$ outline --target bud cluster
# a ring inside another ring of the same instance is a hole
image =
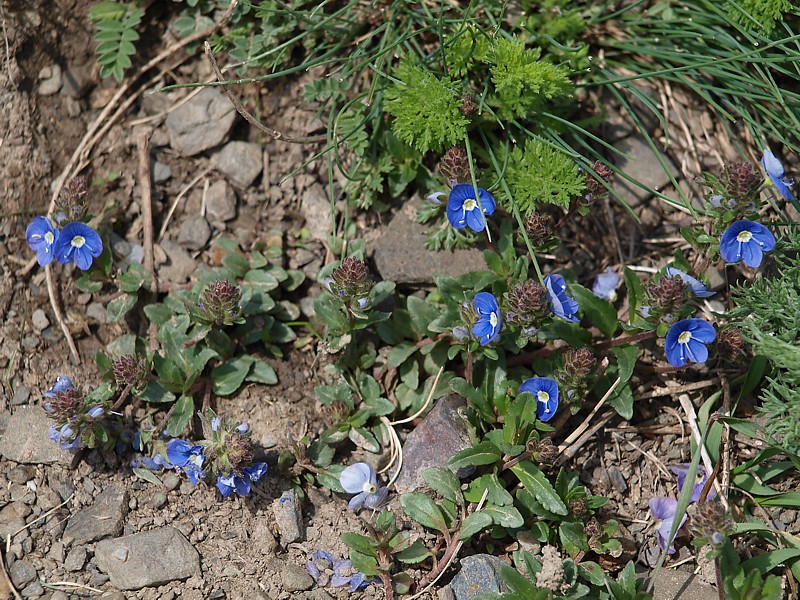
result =
[[[125,355],[112,362],[111,367],[116,383],[120,386],[131,386],[131,388],[138,391],[144,388],[148,381],[150,376],[150,369],[147,360],[143,358],[138,358],[132,355]]]
[[[587,170],[584,175],[587,192],[585,199],[587,203],[591,203],[608,195],[608,191],[604,184],[609,184],[614,174],[611,168],[599,161],[595,161],[592,168],[596,176]]]
[[[559,454],[558,447],[554,444],[550,438],[546,438],[539,440],[533,439],[528,442],[527,447],[533,460],[541,464],[551,464],[555,462]]]
[[[737,328],[731,327],[720,331],[717,338],[717,351],[719,358],[727,362],[732,363],[737,362],[743,355],[744,340],[741,331]]]
[[[552,238],[554,229],[553,220],[549,215],[542,214],[534,212],[528,215],[525,220],[525,229],[528,235],[529,240],[534,248],[538,248],[547,244]]]
[[[459,110],[465,117],[471,117],[477,113],[478,109],[478,105],[474,101],[472,94],[466,94],[462,99],[462,104]]]
[[[724,508],[720,502],[713,500],[708,501],[697,505],[697,512],[692,521],[692,530],[695,538],[704,544],[709,544],[714,547],[720,547],[729,534],[734,522],[729,512]]]
[[[248,425],[236,425],[233,421],[224,420],[209,410],[201,417],[205,439],[199,443],[205,448],[203,452],[214,474],[226,474],[239,471],[245,466],[252,462],[251,442]]]
[[[591,384],[592,377],[596,364],[596,359],[590,350],[585,348],[571,348],[562,355],[562,365],[556,371],[554,375],[565,400],[573,414],[579,410],[583,401],[587,394]]]
[[[82,410],[84,401],[84,397],[78,388],[72,386],[62,391],[56,391],[44,405],[45,409],[54,420],[63,421],[73,418],[79,414]]]
[[[65,185],[56,201],[54,214],[57,222],[60,223],[64,221],[80,221],[84,218],[86,208],[84,199],[88,192],[88,184],[85,178],[81,177],[75,177]]]
[[[675,321],[680,313],[687,305],[690,295],[690,291],[686,283],[678,276],[672,277],[662,276],[657,283],[652,281],[645,285],[645,294],[649,303],[649,317],[663,319],[665,323],[670,324]]]
[[[243,322],[241,315],[242,308],[240,304],[242,295],[240,289],[226,280],[218,280],[206,286],[201,294],[195,316],[202,322],[219,326],[227,326]]]
[[[751,163],[734,163],[724,167],[721,179],[722,184],[724,185],[726,194],[737,201],[749,203],[757,198],[763,181],[763,176]]]
[[[357,303],[359,308],[364,308],[367,303],[367,297],[374,284],[369,277],[369,271],[366,265],[362,260],[352,257],[348,257],[343,260],[341,265],[332,271],[331,278],[326,281],[326,286],[329,292],[345,301],[349,305],[353,302]]]
[[[96,433],[92,425],[106,417],[106,409],[102,404],[87,405],[85,398],[78,388],[73,385],[71,380],[65,376],[59,376],[55,384],[43,394],[47,399],[42,406],[55,423],[49,427],[49,437],[64,450],[76,450],[82,447],[95,447]]]
[[[464,149],[459,146],[454,146],[447,149],[440,161],[440,171],[445,178],[450,182],[451,187],[457,183],[467,181],[470,177],[469,162],[468,157]]]
[[[508,306],[506,321],[510,324],[520,326],[527,335],[533,334],[536,328],[550,313],[548,295],[546,289],[533,280],[526,280],[512,286],[506,296]]]

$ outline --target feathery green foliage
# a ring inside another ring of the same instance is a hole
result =
[[[529,214],[536,210],[536,203],[546,202],[568,208],[571,201],[585,193],[585,185],[577,164],[570,157],[541,140],[533,138],[526,143],[524,149],[515,146],[510,155],[505,177],[511,191],[512,196],[522,212]]]
[[[792,4],[790,0],[727,0],[726,5],[730,19],[735,22],[747,27],[757,24],[764,32],[769,33],[774,30],[777,21],[781,20],[784,14],[792,9]]]
[[[112,1],[103,1],[92,6],[88,14],[89,19],[95,26],[98,32],[95,36],[97,54],[101,77],[113,76],[116,80],[121,81],[125,70],[130,67],[132,63],[130,58],[136,51],[134,44],[140,37],[136,29],[139,25],[144,14],[143,10],[134,4],[124,4]]]
[[[391,128],[398,137],[422,153],[432,150],[440,151],[446,147],[454,145],[464,138],[468,121],[459,111],[461,104],[457,89],[421,66],[402,61],[395,71],[395,75],[400,81],[387,90],[385,107],[395,118]]]
[[[490,49],[490,42],[487,36],[474,26],[470,26],[465,28],[455,36],[449,44],[446,53],[449,73],[462,78],[469,73],[473,66],[484,62]]]

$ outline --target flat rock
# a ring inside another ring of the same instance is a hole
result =
[[[45,312],[41,309],[37,309],[32,312],[31,318],[31,322],[34,328],[35,329],[40,332],[47,328],[50,324],[49,320]]]
[[[236,186],[240,188],[246,188],[250,186],[262,171],[263,163],[262,146],[259,144],[240,141],[231,141],[211,156],[211,162],[218,171],[224,175]]]
[[[128,495],[126,490],[117,486],[111,486],[100,493],[89,507],[81,510],[71,517],[62,536],[63,542],[78,545],[98,540],[106,537],[119,535],[122,531],[124,521],[128,508]]]
[[[0,510],[0,539],[5,540],[8,536],[16,533],[26,525],[26,517],[31,514],[32,510],[30,506],[21,501],[16,501],[8,504]]]
[[[64,564],[64,568],[68,571],[73,572],[80,571],[83,567],[87,558],[87,551],[85,546],[79,546],[72,549],[66,557]]]
[[[52,422],[40,407],[24,407],[15,411],[8,420],[5,431],[0,438],[0,454],[7,459],[18,463],[37,464],[50,464],[57,463],[69,465],[74,457],[71,453],[63,450],[48,438],[48,431]]]
[[[275,499],[272,504],[273,513],[280,537],[281,543],[284,547],[290,543],[302,540],[304,536],[304,532],[302,516],[302,510],[296,493],[293,488],[283,492],[280,498]]]
[[[154,183],[162,183],[168,180],[172,175],[172,170],[171,166],[165,163],[152,159],[151,164],[152,175]]]
[[[497,557],[486,554],[477,554],[465,558],[460,561],[460,570],[454,577],[450,584],[456,600],[470,600],[476,595],[482,593],[499,593],[507,589],[500,576],[500,568],[508,564]]]
[[[11,403],[16,406],[28,403],[27,402],[30,397],[30,391],[28,387],[23,384],[18,384],[15,388]]]
[[[95,550],[95,560],[99,568],[109,575],[112,586],[120,590],[131,590],[160,585],[171,581],[186,579],[199,572],[200,566],[200,557],[198,552],[178,529],[170,526],[99,542]]]
[[[18,588],[20,588],[33,581],[36,577],[36,571],[33,565],[28,560],[22,559],[14,562],[9,569],[9,574],[14,585]]]
[[[391,221],[381,229],[380,236],[369,245],[374,254],[375,265],[382,278],[400,284],[410,284],[415,285],[432,283],[434,276],[442,274],[456,277],[472,271],[486,270],[486,264],[481,251],[476,249],[434,252],[424,249],[424,243],[428,237],[426,233],[427,227],[413,221],[401,211],[393,216]]]
[[[300,209],[305,219],[305,226],[311,234],[312,238],[325,242],[332,233],[331,204],[325,191],[321,184],[315,183],[305,190],[301,199]]]
[[[464,399],[459,396],[452,394],[440,399],[417,427],[410,433],[403,446],[403,466],[395,485],[400,494],[413,491],[423,485],[422,472],[429,468],[446,466],[447,462],[452,455],[471,446],[467,422],[458,410],[465,405]],[[473,468],[467,467],[456,472],[459,477],[467,475]]]
[[[224,222],[233,219],[236,215],[236,194],[230,185],[225,180],[220,180],[209,186],[206,196],[206,207],[207,213],[212,220]]]
[[[668,569],[662,569],[655,581],[653,593],[653,600],[704,600],[715,599],[719,597],[718,592],[716,588],[703,582],[693,573]]]
[[[622,172],[650,188],[657,191],[663,191],[670,183],[669,175],[664,169],[656,156],[643,138],[639,136],[630,136],[616,143],[617,149],[624,153],[628,158],[620,158],[617,165]],[[623,200],[632,207],[638,206],[652,197],[651,193],[644,189],[635,185],[623,178],[617,177],[614,183],[615,188]],[[659,151],[659,155],[675,178],[680,176],[677,169],[667,156]]]
[[[218,145],[225,140],[234,122],[236,115],[234,107],[223,93],[213,88],[204,88],[192,99],[169,114],[165,121],[169,134],[171,147],[184,156],[193,156]]]
[[[284,591],[289,592],[297,592],[309,590],[314,585],[314,581],[308,572],[306,568],[291,564],[287,564],[281,570],[281,578]]]
[[[209,225],[205,218],[199,214],[192,214],[187,217],[180,226],[178,238],[178,242],[182,245],[191,250],[201,250],[207,243],[211,236],[211,230]]]
[[[165,240],[160,243],[161,248],[166,256],[166,262],[159,267],[158,272],[160,280],[167,281],[174,283],[185,283],[197,269],[197,264],[190,254],[181,245],[169,240]]]

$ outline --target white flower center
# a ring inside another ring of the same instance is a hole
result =
[[[477,203],[475,199],[469,198],[463,202],[462,208],[466,211],[470,211],[474,210],[477,206]]]
[[[52,232],[48,231],[44,236],[44,239],[48,245],[52,245],[54,241],[54,236]]]
[[[548,402],[550,398],[550,394],[545,391],[541,390],[537,392],[537,400],[544,403]]]
[[[493,312],[491,312],[489,317],[489,321],[493,329],[497,326],[498,320],[497,313]]]
[[[84,237],[79,235],[77,235],[71,240],[71,245],[76,248],[82,248],[84,245],[86,241]]]
[[[746,230],[741,232],[737,235],[737,241],[741,243],[746,243],[750,242],[753,237],[753,234],[749,231]]]
[[[692,334],[688,331],[683,331],[678,337],[678,342],[681,344],[688,344],[688,343],[692,338]]]
[[[364,492],[368,494],[372,494],[376,493],[377,489],[377,487],[369,482],[365,482],[362,487],[362,492]]]

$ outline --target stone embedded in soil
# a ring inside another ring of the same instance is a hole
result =
[[[22,590],[21,594],[23,598],[38,598],[44,594],[44,587],[37,581],[32,582]]]
[[[190,254],[181,245],[169,240],[165,240],[160,243],[160,246],[167,258],[167,262],[159,267],[158,271],[159,279],[163,281],[174,283],[185,283],[197,269],[197,264]]]
[[[8,420],[5,431],[0,438],[0,454],[7,459],[18,463],[35,464],[47,464],[60,463],[66,465],[71,463],[73,455],[63,450],[48,438],[48,431],[52,422],[42,408],[30,406],[18,409]]]
[[[206,205],[207,213],[212,220],[224,222],[233,219],[236,215],[236,196],[234,191],[230,185],[224,180],[220,180],[209,186],[206,196]]]
[[[172,169],[170,165],[153,159],[151,162],[152,177],[154,183],[162,183],[168,180],[172,175]]]
[[[206,245],[211,236],[211,230],[209,225],[205,218],[199,214],[192,214],[187,217],[180,226],[178,238],[178,242],[182,245],[191,250],[200,250]]]
[[[22,384],[18,384],[15,388],[11,403],[16,406],[26,404],[30,396],[30,390],[26,386]]]
[[[415,490],[423,485],[422,472],[431,467],[444,467],[452,455],[471,446],[467,422],[461,415],[459,409],[465,405],[464,399],[459,396],[451,394],[440,399],[417,427],[410,433],[403,446],[403,466],[395,485],[398,493],[407,493]],[[459,477],[467,475],[474,467],[467,467],[456,472]]]
[[[128,508],[128,492],[119,486],[111,486],[99,494],[88,508],[83,509],[70,518],[62,538],[65,543],[71,543],[77,545],[95,541],[105,537],[118,535],[122,532],[123,524]]]
[[[31,582],[36,578],[36,571],[33,565],[28,560],[22,559],[14,562],[9,569],[9,574],[14,585],[18,588],[22,587]]]
[[[306,568],[291,564],[287,564],[281,570],[281,578],[284,591],[289,592],[296,592],[309,590],[315,582],[308,572]]]
[[[285,547],[290,543],[302,540],[304,536],[302,514],[302,510],[295,490],[291,489],[283,492],[280,498],[273,501],[272,506],[274,516],[277,528],[280,535],[281,544]]]
[[[662,569],[655,581],[653,593],[653,600],[704,600],[715,599],[719,596],[716,588],[701,581],[693,573],[668,569]]]
[[[121,590],[131,590],[160,585],[171,581],[186,579],[199,572],[200,566],[200,557],[198,552],[178,529],[170,526],[99,542],[95,549],[95,560],[99,568],[110,576],[111,586]]]
[[[3,507],[0,511],[0,540],[6,540],[9,535],[12,535],[21,530],[26,524],[25,518],[32,513],[32,509],[28,505],[20,501],[15,501]]]
[[[428,237],[426,232],[431,226],[424,226],[413,221],[401,211],[393,216],[391,221],[381,229],[381,235],[367,246],[374,252],[374,261],[381,278],[400,284],[431,284],[435,275],[448,275],[457,277],[468,272],[487,269],[482,252],[476,249],[434,252],[424,249],[424,243]]]
[[[306,189],[303,193],[300,205],[300,209],[305,219],[305,226],[311,234],[311,237],[318,240],[325,241],[332,234],[331,204],[325,191],[321,184],[315,183]]]
[[[62,88],[62,70],[59,64],[55,64],[41,68],[38,77],[41,81],[38,87],[38,96],[48,96],[56,93]]]
[[[239,141],[231,141],[218,151],[212,154],[211,161],[215,168],[229,179],[235,185],[240,188],[247,188],[254,182],[263,169],[263,161],[262,148],[261,144]]]
[[[40,332],[47,328],[50,324],[49,320],[45,312],[41,309],[37,309],[32,312],[31,318],[31,322],[35,330],[40,331]]]
[[[82,98],[88,90],[95,82],[93,70],[93,63],[90,62],[82,65],[68,65],[63,74],[63,85],[61,89],[62,94],[76,100]]]
[[[661,192],[670,182],[669,176],[665,171],[658,159],[642,136],[630,136],[616,143],[617,149],[626,154],[629,158],[620,158],[617,165],[622,172],[652,189]],[[620,177],[616,181],[614,186],[622,199],[631,207],[635,207],[650,198],[653,194]],[[658,153],[675,178],[679,176],[678,170],[666,155]]]
[[[186,103],[169,114],[165,122],[169,133],[171,147],[184,156],[193,156],[203,151],[216,146],[223,142],[227,136],[234,122],[236,115],[234,107],[223,93],[213,88],[203,88],[199,93]]]
[[[87,558],[87,549],[83,546],[79,546],[72,549],[66,557],[64,564],[64,568],[68,571],[73,572],[80,571],[83,567]]]
[[[451,582],[450,586],[457,600],[469,600],[479,593],[499,593],[507,589],[500,576],[500,568],[508,564],[497,557],[486,554],[477,554],[465,558],[460,561],[460,569]]]

